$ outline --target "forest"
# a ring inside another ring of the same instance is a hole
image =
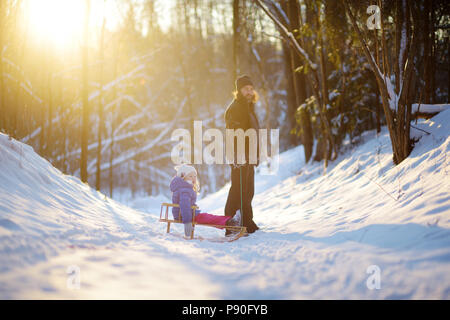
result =
[[[433,117],[449,101],[450,81],[449,45],[450,6],[447,0],[374,0],[370,1],[338,0],[81,0],[76,1],[28,0],[0,0],[0,131],[27,144],[65,174],[73,175],[111,197],[124,190],[151,195],[165,194],[174,171],[170,153],[174,145],[170,134],[177,128],[193,130],[194,121],[202,121],[204,128],[225,129],[224,112],[232,100],[236,77],[245,73],[251,77],[259,96],[256,109],[261,128],[279,129],[280,152],[303,144],[306,162],[323,161],[324,173],[330,161],[359,142],[361,134],[387,126],[393,150],[392,161],[399,165],[414,149],[416,119]],[[202,194],[214,193],[229,181],[229,165],[197,165]]]

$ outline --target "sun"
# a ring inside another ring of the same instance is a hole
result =
[[[106,22],[106,28],[113,32],[122,21],[127,8],[127,2],[121,2],[114,0],[25,0],[27,24],[34,41],[37,41],[41,45],[49,45],[55,48],[72,50],[70,49],[79,48],[83,38],[83,33],[86,10],[86,2],[90,3],[89,28],[89,40],[91,45],[96,36],[101,28],[104,18]],[[156,10],[158,15],[158,22],[163,30],[167,31],[171,24],[171,18],[169,13],[175,4],[173,0],[157,0]],[[143,1],[135,0],[138,8],[142,8]]]
[[[30,29],[34,37],[41,41],[58,46],[64,46],[74,41],[81,39],[85,12],[85,1],[79,0],[28,0],[28,20]]]

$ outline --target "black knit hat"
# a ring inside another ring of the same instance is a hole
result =
[[[247,85],[252,85],[253,87],[253,84],[249,76],[245,75],[241,75],[243,76],[238,77],[235,82],[236,90],[238,91],[242,88]]]

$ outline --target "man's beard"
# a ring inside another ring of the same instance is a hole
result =
[[[254,98],[254,95],[246,95],[245,98],[247,101],[247,102],[251,103],[249,102],[253,102]]]
[[[238,93],[236,98],[239,100],[244,101],[248,103],[253,103],[255,98],[255,95],[254,94],[249,96],[248,95],[244,95],[240,92]]]

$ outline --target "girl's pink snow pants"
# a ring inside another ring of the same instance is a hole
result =
[[[227,221],[232,217],[228,216],[221,216],[205,213],[200,213],[196,215],[195,220],[196,223],[205,224],[209,224],[225,226]]]

